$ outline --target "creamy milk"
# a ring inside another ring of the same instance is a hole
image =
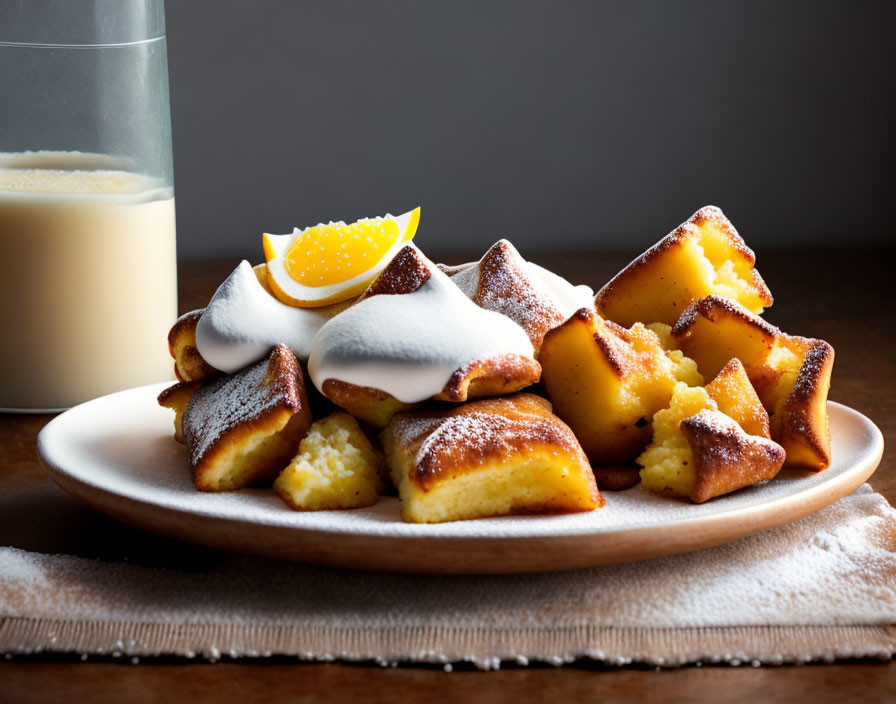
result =
[[[172,189],[149,177],[108,168],[108,156],[45,153],[0,154],[0,409],[27,410],[63,408],[115,390],[172,378],[173,362],[167,351],[167,333],[177,313],[176,283],[175,210]]]

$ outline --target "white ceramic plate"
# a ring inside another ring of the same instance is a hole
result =
[[[173,439],[172,411],[157,406],[156,396],[167,384],[157,384],[112,394],[72,408],[49,423],[37,438],[40,457],[59,486],[95,509],[130,524],[160,534],[213,547],[285,559],[360,568],[415,572],[474,573],[514,573],[576,568],[637,560],[709,547],[800,518],[853,491],[871,475],[881,459],[884,439],[875,424],[856,411],[832,401],[829,405],[833,447],[833,465],[821,473],[785,470],[775,480],[697,505],[653,496],[638,486],[620,493],[604,492],[606,507],[589,513],[495,518],[430,525],[403,523],[396,498],[383,497],[372,507],[347,511],[294,512],[270,489],[250,489],[220,494],[200,493],[194,489],[184,447]]]

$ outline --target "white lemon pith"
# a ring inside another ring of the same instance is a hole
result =
[[[297,307],[318,307],[344,300],[361,293],[392,259],[406,242],[413,238],[419,222],[420,208],[398,216],[386,215],[379,218],[363,219],[348,225],[343,222],[316,225],[285,235],[263,234],[263,244],[267,267],[267,281],[274,295],[283,302]]]

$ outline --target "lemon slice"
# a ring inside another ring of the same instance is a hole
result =
[[[345,300],[361,293],[384,268],[407,241],[412,239],[419,223],[420,207],[399,216],[386,215],[382,217],[363,219],[351,224],[340,222],[317,225],[285,235],[263,234],[263,244],[267,267],[267,282],[272,292],[282,302],[299,307],[319,307]]]

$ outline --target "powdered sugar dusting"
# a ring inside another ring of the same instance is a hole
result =
[[[378,294],[364,298],[323,326],[313,342],[308,367],[310,377],[319,390],[328,378],[381,390],[406,403],[419,402],[440,393],[449,382],[456,371],[481,361],[514,354],[532,358],[533,346],[521,327],[506,317],[476,306],[440,271],[411,244],[402,251],[408,255],[394,263],[395,267],[406,266],[412,273],[407,277],[388,268],[384,273],[399,282],[409,280],[417,287],[406,293],[378,292],[376,281],[372,286]],[[430,275],[420,282],[419,269],[423,265]]]
[[[696,469],[696,479],[690,498],[697,502],[705,501],[715,496],[771,479],[780,471],[785,459],[784,448],[767,438],[749,435],[734,420],[717,410],[704,410],[681,421],[681,430],[692,447]]]
[[[466,295],[483,308],[503,314],[525,329],[537,350],[546,333],[569,318],[576,310],[593,307],[594,292],[587,286],[574,286],[561,277],[522,258],[518,251],[506,240],[501,240],[490,248],[478,263],[472,265],[445,269],[452,272],[451,279]]]
[[[160,569],[56,555],[42,555],[6,547],[0,549],[0,613],[20,618],[183,624],[241,624],[338,628],[385,629],[381,643],[399,630],[444,627],[449,629],[546,630],[577,627],[668,628],[746,626],[782,626],[891,625],[896,615],[896,558],[892,550],[896,516],[884,499],[866,486],[838,503],[801,521],[723,546],[691,554],[594,569],[515,576],[405,576],[355,570],[347,580],[345,571],[236,555],[215,560],[195,571]],[[552,520],[550,516],[502,519],[506,522]],[[326,652],[306,652],[305,657],[322,657]],[[403,653],[405,657],[419,657],[419,651]],[[139,644],[122,644],[124,651]]]
[[[438,476],[446,467],[473,466],[487,461],[509,462],[527,448],[550,446],[555,454],[560,451],[574,455],[585,465],[587,461],[570,429],[558,418],[550,412],[550,404],[542,398],[527,394],[477,401],[446,412],[414,412],[402,414],[394,418],[388,429],[396,446],[413,453],[413,463],[418,479]]]
[[[487,458],[509,461],[523,447],[535,443],[545,443],[553,440],[553,433],[546,428],[544,423],[528,417],[525,421],[514,420],[493,414],[483,413],[471,413],[444,419],[425,440],[418,451],[417,464],[421,473],[438,474],[442,471],[444,457],[458,454],[458,449],[473,462],[482,462]]]
[[[784,458],[784,450],[779,444],[761,436],[752,436],[745,432],[736,421],[718,410],[704,409],[695,415],[683,420],[681,425],[688,430],[690,435],[698,445],[700,451],[698,459],[708,464],[719,464],[730,465],[746,461],[747,455],[760,454],[767,456],[770,462],[782,462]]]
[[[420,288],[431,276],[430,268],[417,248],[411,244],[407,244],[396,255],[387,266],[361,296],[360,301],[375,295],[386,294],[396,295],[412,293]]]
[[[299,308],[282,303],[264,289],[247,261],[243,261],[220,286],[199,319],[196,330],[196,346],[202,358],[214,367],[227,373],[232,373],[265,357],[276,344],[284,343],[303,361],[310,355],[313,337],[329,319],[345,308],[345,304],[336,304],[319,308]]]
[[[183,428],[190,452],[190,461],[194,466],[200,463],[205,454],[228,432],[241,425],[257,420],[276,407],[298,409],[300,404],[298,382],[299,369],[295,356],[283,345],[277,347],[269,358],[233,375],[217,377],[206,383],[194,393],[184,413]]]
[[[818,385],[824,368],[832,362],[834,351],[830,344],[824,341],[805,338],[799,338],[802,343],[809,347],[800,367],[797,379],[791,393],[792,401],[807,402],[818,390]]]

